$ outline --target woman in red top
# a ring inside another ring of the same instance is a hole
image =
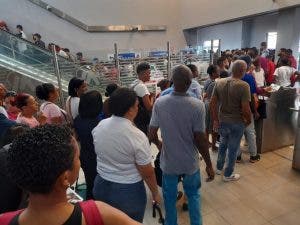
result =
[[[273,61],[273,57],[275,56],[269,55],[267,56],[268,62],[267,64],[268,68],[268,74],[265,75],[267,75],[266,78],[267,85],[269,85],[274,82],[274,74],[276,67]]]

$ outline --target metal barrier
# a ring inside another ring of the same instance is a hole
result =
[[[200,74],[199,81],[207,76],[206,71],[208,65],[212,62],[211,55],[207,53],[196,54],[195,52],[181,51],[175,54],[171,52],[171,44],[166,42],[166,48],[158,52],[163,54],[150,54],[154,52],[140,54],[139,57],[135,57],[127,59],[120,58],[120,53],[117,44],[114,44],[114,55],[111,60],[101,61],[95,64],[91,63],[86,63],[83,65],[79,63],[75,63],[57,54],[54,48],[50,51],[39,47],[30,42],[18,37],[6,31],[0,30],[0,66],[20,74],[41,83],[49,82],[59,86],[61,91],[60,96],[63,104],[63,96],[67,89],[68,84],[71,78],[75,76],[86,80],[90,89],[95,89],[99,91],[103,94],[107,85],[111,83],[116,83],[122,86],[129,87],[132,82],[137,78],[136,67],[140,62],[144,61],[149,63],[151,67],[151,73],[152,77],[170,78],[171,74],[171,69],[178,64],[183,64],[194,63],[198,66]],[[20,45],[24,46],[26,50],[22,52],[19,47]]]

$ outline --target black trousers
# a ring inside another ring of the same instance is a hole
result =
[[[94,199],[93,194],[94,181],[97,174],[97,169],[96,154],[95,157],[80,157],[81,165],[82,168],[84,173],[87,187],[86,194],[86,200],[90,199]]]

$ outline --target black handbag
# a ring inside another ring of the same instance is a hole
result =
[[[158,223],[162,224],[163,225],[164,225],[165,220],[162,213],[161,209],[158,203],[157,202],[153,202],[153,210],[152,214],[153,218],[156,218],[156,211],[158,211],[159,217]]]
[[[259,112],[260,118],[261,119],[266,119],[267,117],[267,104],[265,100],[261,100],[260,98],[257,110],[258,114]]]

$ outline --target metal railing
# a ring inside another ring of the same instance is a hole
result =
[[[172,68],[179,64],[197,63],[200,72],[199,80],[207,75],[206,70],[212,59],[210,53],[198,53],[185,51],[181,51],[175,54],[170,52],[171,46],[169,42],[166,44],[166,48],[160,50],[158,55],[152,54],[154,52],[142,53],[143,57],[142,56],[126,59],[120,57],[120,52],[117,44],[114,44],[114,56],[112,60],[100,61],[94,64],[90,63],[83,65],[78,64],[56,54],[55,49],[52,52],[46,49],[41,48],[28,41],[18,37],[6,31],[0,30],[0,65],[15,71],[36,80],[43,82],[50,82],[60,87],[63,92],[67,92],[67,87],[70,79],[75,76],[84,79],[87,83],[90,89],[94,89],[98,90],[103,94],[107,85],[111,83],[116,83],[122,86],[128,86],[137,78],[136,69],[137,64],[143,61],[148,62],[151,66],[151,71],[154,76],[158,76],[166,78],[170,78]],[[63,94],[60,95],[62,99]]]

